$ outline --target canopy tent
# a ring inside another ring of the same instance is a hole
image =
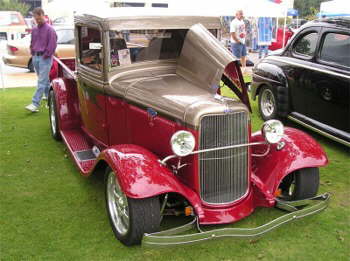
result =
[[[237,10],[243,10],[245,16],[250,17],[285,17],[285,9],[284,5],[275,3],[268,0],[247,0],[243,1],[239,0],[226,0],[206,1],[202,1],[174,0],[169,0],[169,8],[180,11],[184,13],[190,12],[194,15],[198,14],[199,15],[222,16],[234,16]]]
[[[320,11],[318,14],[319,17],[324,17],[322,16],[331,17],[341,17],[350,16],[350,9],[349,0],[334,0],[332,1],[322,2],[320,6]]]
[[[200,0],[170,0],[166,1],[162,0],[161,2],[168,2],[168,9],[172,9],[176,11],[180,11],[182,14],[195,15],[224,16],[233,16],[237,10],[242,9],[246,17],[285,17],[286,9],[284,2],[287,2],[288,0],[283,1],[281,5],[279,0],[231,0],[202,1]],[[42,6],[51,19],[63,16],[72,17],[74,12],[88,11],[93,12],[97,9],[109,6],[112,0],[64,0],[52,0]],[[140,0],[134,2],[157,3],[160,1],[154,0]],[[124,2],[121,0],[116,0],[116,2]],[[70,5],[69,9],[65,8]]]

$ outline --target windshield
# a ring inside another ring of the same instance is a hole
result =
[[[139,62],[156,60],[177,58],[180,54],[185,37],[188,30],[186,29],[170,29],[168,30],[140,30],[110,31],[109,35],[110,37],[110,51],[111,67],[115,67]]]

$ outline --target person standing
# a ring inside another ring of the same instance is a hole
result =
[[[242,68],[242,72],[244,73],[246,68],[246,56],[247,54],[245,42],[246,34],[245,24],[243,18],[243,11],[239,9],[236,13],[235,19],[231,21],[230,27],[231,43],[231,47],[233,55],[240,59],[241,64]]]
[[[259,59],[266,57],[268,54],[268,49],[272,42],[272,18],[268,17],[260,17],[258,20],[258,37],[259,55]]]
[[[34,94],[32,99],[32,103],[24,108],[32,112],[38,112],[41,100],[44,94],[48,98],[49,88],[49,75],[52,64],[53,58],[57,45],[57,36],[55,30],[46,22],[45,15],[43,9],[39,8],[35,8],[33,11],[33,15],[36,22],[37,26],[33,28],[32,33],[31,39],[30,50],[32,56],[32,60],[38,79],[37,88]]]

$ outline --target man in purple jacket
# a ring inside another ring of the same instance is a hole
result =
[[[52,64],[53,57],[57,44],[57,36],[55,31],[50,25],[46,23],[43,9],[39,8],[35,8],[33,11],[33,15],[36,22],[38,26],[33,28],[32,32],[30,49],[32,56],[32,61],[36,72],[38,77],[37,89],[32,99],[32,103],[24,108],[32,112],[38,112],[39,110],[40,102],[44,94],[48,98],[49,88],[49,75]]]

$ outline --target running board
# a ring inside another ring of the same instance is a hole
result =
[[[299,113],[293,112],[291,114],[287,116],[289,120],[290,120],[299,124],[319,134],[328,138],[344,145],[350,147],[350,142],[347,141],[343,139],[337,137],[329,133],[324,131],[305,122],[300,119],[301,118],[303,118]]]
[[[74,152],[76,157],[77,157],[79,161],[82,161],[95,160],[96,158],[95,154],[93,153],[93,149],[88,149],[90,150],[83,150]]]
[[[96,153],[96,149],[88,136],[86,136],[84,132],[80,129],[69,130],[61,131],[61,135],[63,140],[67,146],[68,149],[73,159],[80,171],[84,175],[88,175],[91,171],[95,165],[96,161],[96,157],[99,153]]]

